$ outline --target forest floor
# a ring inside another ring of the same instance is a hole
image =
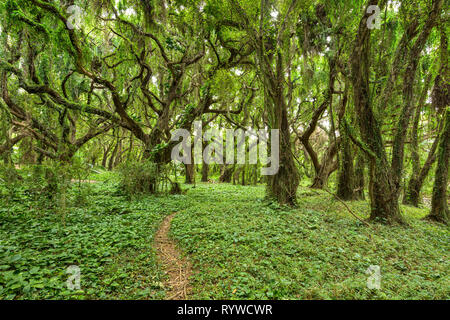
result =
[[[427,208],[401,207],[409,226],[365,225],[353,217],[340,202],[327,193],[302,187],[298,193],[298,207],[293,209],[264,201],[264,186],[235,186],[228,184],[198,184],[195,188],[185,185],[186,195],[148,196],[131,199],[122,194],[116,182],[98,177],[91,178],[99,183],[75,184],[63,208],[55,206],[44,207],[41,202],[49,203],[48,199],[36,198],[27,186],[10,187],[0,183],[1,200],[0,215],[0,299],[161,299],[176,298],[172,283],[176,274],[168,270],[182,261],[190,261],[191,265],[181,275],[193,269],[188,286],[185,278],[178,280],[189,299],[450,299],[449,255],[450,243],[450,231],[448,227],[421,219],[429,212]],[[66,283],[70,275],[67,268],[72,265],[79,266],[81,274],[80,290],[70,290]],[[370,266],[380,266],[381,289],[369,289],[367,284]],[[364,218],[368,216],[368,203],[364,201],[347,202],[353,212]],[[177,263],[165,262],[158,253],[164,242],[177,257]]]

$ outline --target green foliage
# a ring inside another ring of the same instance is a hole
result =
[[[164,216],[179,210],[171,231],[185,252],[191,256],[198,272],[194,277],[194,298],[297,299],[408,299],[448,299],[448,228],[419,220],[427,214],[427,208],[402,208],[410,227],[365,226],[353,218],[328,194],[301,188],[298,209],[291,209],[263,200],[263,187],[195,186],[187,195],[156,197],[165,191],[182,193],[176,170],[186,173],[182,165],[163,165],[169,147],[170,131],[200,120],[212,128],[285,128],[280,165],[283,174],[269,180],[268,195],[277,195],[280,202],[294,194],[299,181],[294,174],[298,168],[310,178],[342,159],[342,129],[351,136],[352,150],[364,151],[365,160],[371,160],[369,174],[373,188],[375,178],[396,186],[371,197],[376,210],[380,203],[388,203],[380,213],[394,207],[410,173],[420,173],[438,134],[443,111],[448,104],[448,28],[443,18],[449,6],[445,4],[424,39],[434,0],[383,1],[381,28],[365,33],[363,16],[368,0],[238,1],[206,0],[146,1],[53,1],[5,0],[0,2],[0,59],[1,83],[0,156],[6,165],[0,167],[0,298],[14,299],[53,298],[89,299],[94,298],[164,298],[163,276],[151,245],[155,231]],[[373,263],[382,267],[382,291],[371,291],[365,287],[365,270]],[[76,293],[65,288],[66,268],[72,264],[82,267],[82,290]],[[70,3],[82,8],[82,24],[71,31],[66,23]],[[430,173],[422,185],[425,207],[435,179]],[[366,219],[369,210],[367,202],[353,202],[348,205]],[[413,166],[408,154],[415,138],[420,152]],[[390,156],[402,155],[400,170],[389,170]],[[220,167],[211,165],[209,179],[218,179]],[[439,145],[436,158],[446,160],[443,144]],[[428,76],[431,90],[420,92]],[[301,136],[309,127],[313,133],[307,140]],[[103,167],[114,168],[120,165],[118,172],[105,172]],[[394,137],[404,129],[401,144]],[[16,170],[13,164],[34,164]],[[335,187],[332,172],[327,186]],[[440,192],[445,202],[446,182]],[[390,175],[402,174],[391,184]],[[417,130],[406,128],[414,120]],[[322,104],[326,109],[320,114],[315,114]],[[427,40],[422,44],[415,50],[419,39]],[[360,165],[360,176],[368,176]],[[304,187],[311,183],[305,180],[299,182]],[[357,103],[367,98],[368,104]]]
[[[2,196],[0,215],[0,299],[161,299],[165,297],[164,276],[158,263],[152,244],[154,235],[163,218],[170,213],[179,212],[172,223],[171,233],[194,264],[195,273],[192,279],[194,287],[193,298],[207,299],[448,299],[450,295],[447,284],[449,230],[443,226],[419,220],[427,214],[426,210],[404,207],[410,227],[391,227],[380,225],[369,228],[353,218],[339,202],[324,192],[302,188],[299,194],[299,209],[292,209],[264,201],[264,186],[252,187],[201,184],[184,195],[164,196],[144,196],[131,201],[120,193],[119,184],[111,183],[92,183],[88,206],[80,207],[69,200],[64,224],[52,208],[39,208],[37,200],[23,187],[16,190],[14,200],[7,204]],[[370,290],[366,287],[367,267],[378,264],[381,268],[381,290]],[[71,291],[65,284],[69,276],[66,271],[71,264],[81,268],[81,291]],[[369,207],[366,201],[349,202],[351,209],[364,217],[368,216]],[[75,199],[77,188],[72,188],[68,193],[68,199]],[[0,191],[7,185],[1,182]],[[113,174],[107,173],[108,179],[112,179]]]
[[[155,194],[161,186],[162,176],[159,166],[155,163],[148,160],[141,162],[128,162],[121,165],[119,169],[120,177],[120,185],[125,194],[131,197],[146,194]]]
[[[299,195],[299,209],[289,209],[265,203],[263,187],[242,187],[227,185],[215,185],[213,191],[210,185],[201,185],[187,194],[193,200],[190,206],[178,213],[172,223],[172,235],[178,240],[181,247],[194,263],[194,298],[199,299],[446,299],[450,298],[448,269],[449,229],[419,220],[427,214],[427,210],[404,208],[411,227],[392,227],[377,225],[373,230],[352,217],[340,203],[327,193],[302,189]],[[366,287],[367,276],[366,271],[370,265],[379,265],[381,269],[381,290],[371,290]],[[368,217],[369,208],[367,202],[349,202],[350,207],[364,217]]]
[[[180,209],[185,203],[185,196],[152,197],[130,202],[124,196],[117,196],[117,186],[113,184],[97,184],[92,186],[88,208],[68,207],[64,225],[53,210],[45,210],[44,215],[35,205],[35,199],[25,192],[16,192],[17,200],[7,208],[2,197],[0,210],[0,299],[160,299],[164,297],[163,275],[157,264],[152,242],[155,231],[165,215]],[[70,291],[66,284],[69,274],[65,272],[70,265],[80,266],[81,272],[81,290]],[[2,182],[0,188],[6,187]],[[70,197],[76,196],[71,192]]]

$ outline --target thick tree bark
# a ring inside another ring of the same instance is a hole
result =
[[[298,171],[295,165],[292,153],[288,120],[287,115],[287,109],[284,103],[284,98],[281,91],[279,94],[274,101],[276,118],[274,128],[279,128],[280,132],[279,165],[279,171],[274,175],[268,176],[267,195],[270,198],[275,198],[280,204],[295,205],[296,203],[296,195],[299,182],[299,178]]]
[[[209,165],[203,162],[202,167],[202,176],[201,181],[204,182],[208,182],[209,166]]]
[[[192,164],[185,164],[185,183],[188,184],[194,184],[195,182],[195,166],[192,162]]]
[[[369,55],[370,31],[367,27],[368,14],[366,13],[360,23],[351,60],[352,78],[355,104],[361,135],[364,145],[361,146],[369,157],[370,178],[369,191],[371,202],[371,219],[391,223],[405,223],[400,213],[398,201],[401,177],[403,170],[405,132],[409,123],[412,111],[413,96],[412,87],[414,83],[418,62],[418,58],[442,8],[443,0],[434,0],[432,10],[421,33],[409,52],[408,63],[403,85],[403,108],[398,123],[392,151],[392,163],[389,165],[378,121],[375,117],[372,109],[369,82],[370,67],[369,62]],[[368,5],[379,5],[379,0],[370,0]],[[381,0],[382,8],[387,1]]]
[[[447,196],[449,170],[450,148],[450,109],[449,104],[450,88],[448,76],[449,76],[448,51],[448,39],[446,35],[445,28],[441,28],[441,70],[435,83],[435,87],[433,91],[433,105],[439,110],[446,107],[443,120],[443,130],[440,136],[437,154],[438,161],[436,170],[432,201],[432,207],[429,219],[449,224],[448,194]]]
[[[230,183],[232,178],[234,169],[234,165],[232,166],[223,165],[221,168],[221,174],[219,178],[219,182],[224,183]]]
[[[432,201],[432,207],[430,215],[428,217],[433,220],[447,224],[449,223],[449,213],[447,193],[449,168],[450,150],[450,107],[447,107],[444,116],[445,122],[443,132],[441,133],[438,150],[438,161],[435,176]]]

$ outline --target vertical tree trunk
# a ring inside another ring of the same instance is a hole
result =
[[[356,180],[354,166],[354,160],[351,140],[343,124],[345,113],[347,108],[348,96],[348,86],[346,81],[344,93],[341,101],[341,105],[338,113],[339,125],[339,130],[341,138],[340,147],[339,168],[337,182],[337,196],[343,200],[354,200],[358,198],[355,188]]]
[[[356,199],[355,188],[355,178],[353,160],[351,144],[349,137],[343,132],[341,143],[341,155],[339,163],[339,167],[337,189],[337,195],[340,199],[345,200],[352,200]]]
[[[392,173],[386,154],[379,125],[373,114],[370,97],[369,76],[370,72],[369,57],[370,29],[367,28],[367,22],[369,15],[366,10],[363,18],[360,23],[351,59],[351,63],[354,103],[361,135],[363,141],[366,146],[362,146],[369,158],[370,176],[369,190],[371,209],[370,219],[391,224],[394,223],[403,223],[404,221],[400,213],[397,195]],[[378,1],[374,0],[370,0],[368,5],[378,5]]]
[[[363,200],[365,200],[365,191],[364,193],[365,185],[365,163],[364,156],[359,152],[356,160],[355,173],[355,195],[356,199]]]
[[[449,214],[447,194],[449,169],[450,149],[450,107],[447,107],[444,116],[444,120],[445,122],[443,131],[441,135],[438,150],[438,160],[435,177],[432,200],[432,207],[430,215],[428,217],[433,220],[448,224],[449,222]]]
[[[202,168],[202,176],[201,181],[204,182],[208,182],[209,165],[204,162],[203,161]]]
[[[256,165],[253,168],[253,174],[252,179],[253,177],[252,184],[256,186],[258,181],[258,169]]]
[[[283,90],[283,83],[284,71],[282,57],[278,50],[276,66],[276,70],[277,78],[267,82],[273,112],[271,122],[272,129],[279,129],[280,140],[279,153],[279,169],[276,174],[268,177],[268,182],[266,191],[268,198],[275,198],[281,204],[296,205],[296,196],[299,183],[299,174],[293,158],[291,146],[291,137],[287,112],[287,108]]]
[[[188,184],[194,184],[195,182],[195,165],[193,164],[185,164],[185,183]]]
[[[115,158],[118,148],[118,144],[117,142],[114,148],[111,156],[110,157],[108,164],[108,169],[110,172],[113,168],[113,166]]]
[[[231,181],[234,169],[234,165],[232,166],[223,165],[221,168],[221,174],[219,178],[219,182],[226,183],[230,183]]]
[[[279,170],[274,176],[268,176],[267,194],[269,198],[274,197],[280,204],[295,205],[296,203],[296,195],[299,182],[298,170],[295,165],[292,154],[289,127],[287,117],[287,111],[285,107],[278,106],[275,113],[279,113],[281,117],[280,121],[281,123],[280,127]]]
[[[234,170],[233,175],[233,185],[237,185],[235,184],[239,182],[239,177],[243,170],[243,165],[238,165],[238,167]]]
[[[425,47],[428,38],[440,15],[444,0],[433,0],[433,8],[429,15],[421,32],[411,49],[408,56],[408,63],[404,74],[403,87],[403,106],[397,126],[392,149],[392,162],[391,164],[393,179],[395,185],[397,196],[398,198],[400,191],[403,172],[404,156],[404,146],[407,132],[412,112],[414,108],[414,97],[413,90],[421,53]]]
[[[441,27],[441,70],[440,75],[436,81],[433,96],[433,105],[440,109],[446,106],[446,110],[444,111],[443,126],[443,130],[439,140],[439,145],[437,153],[437,161],[438,161],[436,170],[432,201],[432,208],[429,217],[430,219],[448,224],[449,222],[448,195],[447,197],[450,150],[450,109],[449,104],[450,88],[448,76],[449,76],[448,51],[448,38],[445,31],[445,28]]]

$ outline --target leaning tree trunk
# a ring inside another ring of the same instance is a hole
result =
[[[431,82],[432,73],[430,71],[429,74],[422,89],[422,92],[414,113],[413,127],[411,133],[411,153],[412,171],[405,193],[403,204],[412,205],[418,207],[420,200],[420,191],[424,180],[435,158],[434,154],[436,150],[438,138],[434,142],[423,168],[420,167],[419,142],[419,125],[422,107],[428,94],[429,89]]]
[[[405,204],[413,205],[417,207],[420,201],[420,191],[430,169],[436,159],[436,152],[439,142],[439,134],[436,138],[430,150],[424,166],[420,168],[418,133],[419,121],[420,120],[421,108],[424,104],[429,91],[432,73],[430,72],[424,85],[420,99],[417,107],[413,125],[412,136],[412,155],[413,171],[408,186],[404,200]],[[445,31],[445,27],[441,26],[440,55],[441,68],[434,82],[434,86],[432,94],[432,109],[439,114],[444,113],[441,124],[438,129],[440,133],[445,123],[445,112],[444,108],[450,104],[450,97],[449,93],[450,87],[448,83],[449,66],[448,57],[448,38]]]
[[[108,164],[108,170],[111,171],[112,171],[115,157],[117,153],[118,148],[118,144],[120,143],[117,142],[114,148],[111,156],[110,157]]]
[[[435,142],[433,144],[426,161],[422,168],[417,172],[414,171],[408,184],[405,196],[403,203],[408,205],[412,205],[418,207],[421,200],[420,193],[424,182],[430,170],[436,159],[436,151],[439,139],[440,138],[436,138]]]
[[[444,115],[444,129],[440,137],[438,152],[438,160],[435,177],[432,200],[432,207],[430,215],[428,217],[433,220],[448,224],[449,222],[449,213],[447,195],[448,177],[450,153],[450,107],[447,108]]]
[[[336,145],[339,143],[333,142],[331,146],[327,150],[320,165],[319,170],[315,175],[311,188],[318,189],[322,189],[328,186],[328,180],[331,174],[338,169],[338,164],[336,160],[334,160],[335,154],[336,156],[337,149]]]
[[[329,63],[330,65],[328,90],[322,103],[319,108],[314,111],[311,121],[306,129],[300,137],[300,140],[309,156],[313,165],[315,172],[314,180],[310,188],[321,189],[327,186],[329,175],[338,168],[338,163],[334,159],[337,152],[337,143],[336,138],[327,149],[323,157],[322,162],[319,161],[319,157],[309,141],[311,136],[314,132],[322,115],[326,111],[328,106],[331,108],[333,99],[332,99],[334,92],[334,84],[336,76],[336,68],[335,59],[330,59]],[[344,95],[344,99],[343,99],[339,114],[339,117],[342,118],[347,104],[347,95]]]

